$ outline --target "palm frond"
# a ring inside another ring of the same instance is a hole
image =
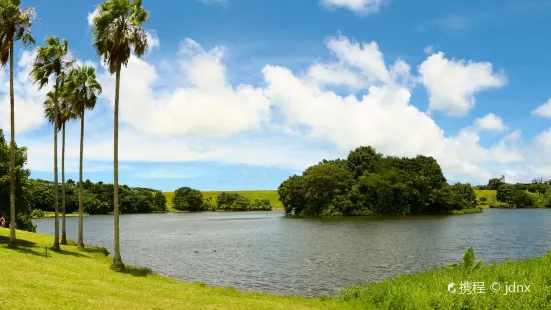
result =
[[[115,73],[122,65],[126,66],[133,50],[138,57],[144,55],[147,50],[147,37],[142,25],[149,17],[148,11],[143,8],[141,0],[108,0],[104,3],[99,5],[98,10],[98,15],[94,18],[93,23],[94,46],[98,56],[102,57],[111,74]]]

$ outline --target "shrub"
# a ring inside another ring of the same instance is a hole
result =
[[[36,209],[31,211],[31,218],[36,219],[44,218],[45,216],[45,212],[39,209]]]
[[[174,197],[172,201],[172,205],[174,209],[181,211],[203,211],[205,210],[202,193],[198,190],[187,187],[183,187],[176,190],[174,194]]]

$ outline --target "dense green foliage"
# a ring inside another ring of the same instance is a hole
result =
[[[204,197],[201,191],[187,187],[182,187],[175,191],[172,201],[172,207],[179,211],[188,211],[192,212],[205,211],[210,211],[214,212],[219,211],[268,211],[272,210],[271,204],[269,199],[256,199],[252,200],[236,192],[222,192],[218,194],[215,201],[210,197]]]
[[[166,200],[160,191],[155,191],[151,189],[141,188],[131,188],[123,184],[119,189],[121,199],[120,204],[121,212],[126,214],[137,213],[166,212]],[[102,182],[94,183],[87,179],[83,184],[84,189],[83,196],[85,212],[89,214],[107,214],[113,211],[113,194],[114,188],[113,184],[106,184]],[[30,204],[31,208],[44,211],[53,211],[54,195],[55,186],[52,182],[41,180],[29,180]],[[66,184],[66,213],[72,213],[78,211],[78,184],[69,178]]]
[[[204,208],[203,197],[200,191],[187,187],[181,187],[175,191],[174,197],[172,201],[172,207],[177,210],[182,211],[203,211]]]
[[[371,147],[360,147],[350,153],[346,160],[341,159],[329,161],[325,160],[305,170],[301,176],[294,175],[282,183],[278,190],[281,201],[287,213],[310,216],[361,215],[395,215],[448,213],[459,210],[477,208],[476,194],[470,184],[448,184],[437,161],[433,157],[419,156],[411,158],[386,157],[378,153]]]
[[[31,209],[29,205],[29,198],[33,198],[29,190],[29,182],[30,170],[23,168],[27,162],[27,149],[24,147],[16,147],[15,154],[15,194],[16,228],[22,230],[35,231],[36,227],[32,224],[31,217]],[[0,212],[9,224],[10,220],[10,178],[9,174],[10,166],[10,151],[9,144],[5,139],[2,129],[0,129]]]
[[[512,184],[506,183],[504,178],[502,176],[499,183],[496,182],[497,179],[491,179],[486,187],[487,188],[496,186],[496,198],[497,202],[490,204],[490,208],[551,208],[551,181],[545,182],[541,179],[535,179],[530,183],[520,183]]]

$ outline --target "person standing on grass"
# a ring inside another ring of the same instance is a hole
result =
[[[5,228],[5,219],[3,214],[2,217],[0,219],[0,224],[2,228]]]

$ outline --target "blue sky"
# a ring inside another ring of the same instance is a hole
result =
[[[551,178],[551,77],[548,73],[551,66],[548,30],[551,26],[551,0],[464,1],[346,0],[260,1],[228,0],[145,1],[144,5],[152,16],[145,26],[150,36],[150,52],[141,59],[132,59],[123,73],[121,101],[120,183],[169,190],[185,185],[204,190],[275,189],[286,178],[325,158],[342,157],[358,145],[372,145],[382,153],[400,156],[429,155],[439,160],[449,181],[484,183],[490,177],[505,175],[509,181],[525,181],[535,177]],[[35,7],[38,19],[32,30],[39,46],[49,34],[68,39],[71,53],[79,62],[96,67],[104,92],[95,110],[86,116],[85,159],[85,178],[112,183],[112,123],[113,79],[104,70],[93,49],[89,18],[100,1],[52,1],[22,1],[22,8]],[[45,90],[38,91],[26,75],[34,55],[32,48],[17,53],[16,114],[17,143],[29,147],[29,166],[35,178],[53,179],[52,130],[42,117],[41,105]],[[77,179],[79,126],[76,122],[68,127],[67,150],[67,178]],[[4,68],[0,75],[0,127],[8,131],[7,72]]]

